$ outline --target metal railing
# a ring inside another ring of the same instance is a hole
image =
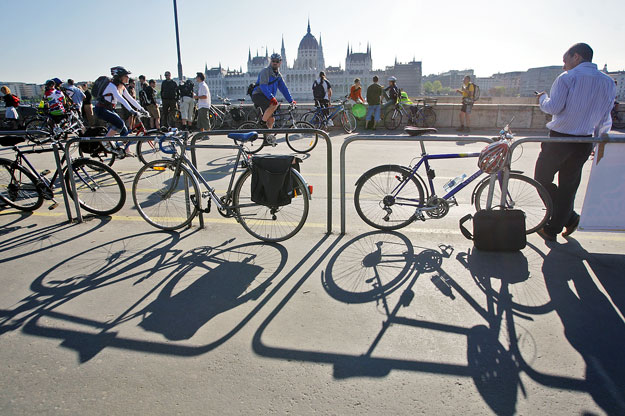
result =
[[[355,141],[366,141],[371,142],[375,141],[384,142],[421,142],[421,148],[424,153],[425,151],[423,142],[429,141],[442,142],[467,142],[465,143],[478,142],[491,143],[494,138],[483,136],[468,136],[446,135],[436,135],[432,136],[428,135],[419,136],[401,135],[352,135],[345,139],[340,151],[340,194],[341,234],[346,234],[346,204],[345,199],[346,187],[345,182],[346,178],[345,171],[345,156],[348,145]],[[489,190],[489,200],[492,200],[493,187],[491,186]]]
[[[257,129],[235,130],[216,130],[198,133],[194,134],[188,147],[191,152],[191,159],[193,164],[197,169],[197,158],[195,150],[199,148],[218,149],[239,149],[234,145],[196,144],[197,141],[212,136],[226,136],[231,133],[235,133],[256,132],[260,135],[265,134],[286,134],[309,133],[314,133],[324,139],[326,144],[326,151],[327,155],[326,160],[327,192],[327,233],[332,233],[332,144],[329,135],[323,130],[304,128],[276,128],[272,129]],[[199,214],[200,228],[204,228],[204,223],[203,214],[200,210]],[[261,136],[256,140],[262,140]]]
[[[116,142],[143,142],[151,140],[159,140],[164,138],[163,134],[156,136],[124,136],[96,137],[76,137],[68,140],[65,144],[65,157],[68,171],[72,173],[72,159],[70,155],[70,147],[75,143],[93,143]],[[76,212],[76,220],[81,224],[84,220],[80,208],[79,199],[77,196],[76,185],[74,175],[69,174],[69,179],[72,195],[76,196],[73,199]],[[68,220],[73,221],[71,211],[69,208],[69,202],[66,195],[64,193],[64,201],[66,205]]]

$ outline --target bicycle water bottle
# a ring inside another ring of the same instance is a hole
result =
[[[449,192],[450,191],[460,184],[465,180],[467,176],[466,174],[461,174],[463,175],[458,176],[451,180],[443,186],[445,192]]]

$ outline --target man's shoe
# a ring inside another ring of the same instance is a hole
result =
[[[464,127],[462,124],[460,127],[456,128],[456,131],[460,132],[464,131]]]
[[[565,227],[565,231],[560,234],[564,237],[566,237],[570,235],[574,232],[575,232],[579,225],[580,220],[580,216],[578,215],[577,215],[575,220],[569,225]]]
[[[556,242],[557,240],[556,235],[551,234],[544,230],[546,229],[542,228],[538,230],[537,233],[540,237],[547,241]]]

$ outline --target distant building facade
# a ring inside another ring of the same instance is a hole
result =
[[[344,68],[330,66],[326,66],[321,37],[317,38],[312,34],[309,21],[306,33],[300,41],[295,59],[290,63],[287,56],[283,38],[280,50],[283,60],[281,71],[292,95],[297,101],[312,101],[312,85],[321,70],[325,72],[332,86],[335,99],[349,94],[349,89],[355,78],[360,78],[365,89],[372,81],[372,77],[376,74],[380,79],[381,83],[385,84],[388,77],[395,76],[399,86],[411,96],[421,95],[422,65],[420,61],[413,61],[406,63],[400,63],[378,70],[374,70],[371,55],[371,45],[367,45],[366,52],[356,52],[348,45]],[[214,68],[205,67],[206,81],[214,98],[218,95],[232,99],[241,98],[246,98],[247,87],[251,84],[256,82],[258,74],[261,69],[269,65],[269,55],[267,47],[264,55],[259,55],[258,50],[254,58],[248,49],[247,71],[224,68],[220,65]]]
[[[535,91],[544,91],[549,92],[552,85],[555,80],[563,71],[563,66],[547,66],[543,67],[531,68],[522,74],[520,78],[519,94],[522,96],[533,96]]]
[[[611,77],[615,81],[616,85],[616,99],[619,101],[625,101],[625,71],[617,71],[609,72],[606,64],[602,70]]]

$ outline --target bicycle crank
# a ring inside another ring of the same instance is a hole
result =
[[[448,213],[450,208],[449,204],[445,199],[439,198],[432,198],[428,203],[428,207],[424,210],[426,214],[431,218],[435,219],[439,219],[445,217]]]

